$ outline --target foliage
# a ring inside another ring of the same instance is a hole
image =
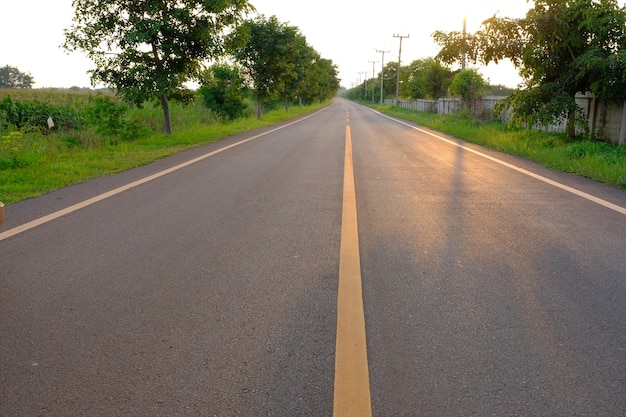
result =
[[[464,36],[458,32],[434,32],[433,39],[443,47],[436,57],[445,63],[460,62],[464,57],[485,64],[508,58],[515,65],[525,82],[524,88],[518,90],[508,103],[515,114],[514,119],[530,124],[555,122],[568,118],[568,136],[574,137],[576,120],[574,100],[576,93],[590,91],[603,101],[624,100],[626,88],[626,35],[624,29],[626,22],[626,7],[619,7],[617,0],[535,0],[533,8],[529,10],[524,18],[514,19],[494,16],[483,22],[483,28],[475,33]]]
[[[413,60],[409,65],[401,67],[400,76],[400,87],[399,94],[402,99],[427,99],[436,100],[448,95],[448,90],[455,72],[433,58]],[[347,96],[353,100],[371,101],[372,94],[376,102],[380,102],[380,83],[381,73],[379,72],[375,77],[356,87],[347,91]],[[385,64],[382,70],[383,82],[383,97],[394,97],[395,93],[398,63],[393,61]],[[365,87],[367,83],[367,93]]]
[[[34,79],[29,73],[25,73],[21,72],[18,68],[7,65],[0,68],[0,88],[17,88],[30,89],[34,83]]]
[[[39,133],[44,135],[59,134],[65,137],[65,141],[72,146],[96,146],[105,139],[114,142],[118,140],[133,140],[145,134],[146,128],[128,116],[129,107],[118,100],[115,96],[108,94],[88,94],[64,93],[53,90],[30,90],[29,94],[24,94],[17,90],[5,90],[9,93],[0,102],[0,133],[6,134],[5,143],[8,137],[14,142],[21,142],[21,134],[32,134]],[[54,126],[50,128],[48,118],[52,119]],[[7,150],[6,146],[2,149]]]
[[[227,0],[215,1],[195,0],[173,1],[161,0],[145,1],[123,0],[72,0],[75,11],[72,28],[66,29],[64,48],[69,51],[82,50],[94,61],[96,68],[90,71],[93,84],[100,82],[113,88],[128,101],[140,107],[147,100],[158,99],[162,105],[166,132],[171,134],[171,128],[168,99],[175,98],[183,99],[191,97],[185,90],[184,83],[198,75],[201,61],[221,56],[223,52],[222,31],[238,23],[244,13],[254,10],[247,0]]]
[[[306,69],[302,76],[302,82],[300,87],[297,91],[298,95],[302,98],[303,103],[309,105],[317,102],[321,103],[331,99],[336,95],[340,85],[337,66],[329,59],[322,58],[315,52],[313,56],[313,61],[300,67]]]
[[[74,109],[68,106],[55,105],[41,102],[37,100],[27,101],[17,101],[12,99],[8,94],[0,103],[0,130],[5,130],[12,128],[19,130],[25,130],[36,129],[45,132],[49,131],[48,118],[52,118],[56,129],[70,129],[82,125],[84,121],[80,114]]]
[[[280,22],[275,16],[268,18],[262,15],[253,20],[244,21],[231,36],[229,42],[231,53],[243,69],[253,85],[257,99],[257,118],[260,118],[261,102],[281,94],[281,89],[287,78],[292,78],[295,65],[293,61],[301,35],[297,28]]]
[[[480,97],[485,87],[486,83],[482,77],[477,71],[470,69],[458,72],[453,78],[449,88],[450,93],[455,96],[461,97],[464,104],[468,110],[473,111],[474,105]]]
[[[301,97],[309,100],[316,96],[321,100],[330,98],[335,94],[339,86],[336,68],[330,60],[324,60],[306,43],[306,39],[297,28],[281,22],[274,16],[267,18],[262,15],[254,19],[244,21],[228,38],[228,46],[231,54],[240,65],[255,91],[257,102],[257,117],[261,118],[261,104],[280,96],[287,105],[290,98]]]
[[[236,67],[226,64],[215,64],[203,72],[199,93],[203,96],[206,107],[210,109],[225,120],[232,120],[246,115],[247,109],[244,81]]]
[[[451,70],[432,58],[428,58],[413,61],[406,69],[402,69],[401,73],[408,73],[408,81],[405,87],[408,91],[410,98],[415,99],[438,99],[446,96],[454,74]]]
[[[0,169],[4,169],[18,167],[20,166],[19,158],[21,147],[21,141],[23,137],[22,132],[8,132],[6,135],[0,136]]]
[[[505,97],[511,95],[516,89],[509,87],[500,84],[496,85],[487,84],[484,89],[485,95],[492,96],[498,96]]]
[[[97,134],[108,137],[115,136],[119,137],[123,140],[134,140],[140,137],[145,129],[142,129],[137,121],[132,121],[125,117],[128,110],[128,106],[118,102],[107,96],[98,95],[90,97],[90,104],[86,110],[86,115],[88,123],[94,127]]]
[[[397,76],[398,63],[393,61],[386,63],[383,69],[383,97],[395,97],[395,88]],[[401,74],[406,73],[401,71]]]

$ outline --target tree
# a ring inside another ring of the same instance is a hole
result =
[[[618,6],[617,0],[535,0],[533,8],[529,10],[524,18],[514,19],[494,16],[484,21],[481,31],[464,36],[458,32],[435,32],[433,38],[442,48],[437,58],[446,63],[460,62],[463,57],[485,64],[509,58],[524,79],[524,87],[515,91],[502,105],[511,108],[514,121],[531,125],[538,123],[545,125],[568,118],[567,136],[574,137],[578,108],[575,103],[575,95],[580,92],[592,91],[599,99],[606,101],[624,100],[626,88],[626,8]]]
[[[382,70],[383,78],[383,98],[391,96],[395,97],[395,81],[397,77],[397,73],[398,63],[393,61],[386,63]]]
[[[315,100],[322,102],[322,101],[330,99],[336,95],[340,85],[340,80],[338,77],[338,70],[336,65],[329,59],[322,58],[318,56],[309,68],[306,74],[301,94],[308,103],[311,103]]]
[[[473,113],[475,112],[475,104],[480,97],[480,95],[486,84],[486,83],[480,74],[476,71],[472,69],[468,69],[457,73],[453,78],[449,88],[450,93],[456,96],[460,96],[466,108]]]
[[[168,99],[188,100],[191,96],[184,86],[185,82],[196,78],[199,74],[201,61],[218,57],[223,53],[223,31],[239,22],[245,12],[254,10],[247,0],[225,0],[217,1],[195,0],[72,0],[75,11],[72,28],[65,30],[65,42],[63,46],[67,51],[83,50],[97,66],[90,72],[93,85],[101,82],[116,89],[126,100],[140,107],[148,99],[158,99],[163,107],[165,130],[169,135],[171,129]]]
[[[30,89],[34,83],[34,79],[29,73],[25,73],[21,72],[18,68],[7,65],[0,68],[0,88],[9,88]]]
[[[293,61],[295,53],[291,48],[295,45],[299,35],[298,29],[280,22],[275,15],[268,19],[262,15],[253,20],[246,20],[230,35],[228,43],[231,53],[241,66],[253,85],[256,94],[257,106],[257,118],[261,118],[261,104],[266,100],[280,96],[284,91],[290,79],[296,76],[294,69],[295,65]]]
[[[204,99],[206,107],[210,109],[223,118],[227,120],[231,120],[245,115],[247,108],[245,101],[245,94],[244,81],[236,67],[226,64],[215,64],[204,71],[201,80],[202,86],[198,89]]]
[[[406,84],[407,91],[411,98],[416,99],[438,99],[444,97],[447,93],[454,74],[449,68],[445,67],[433,58],[414,60],[402,73],[408,73],[408,80]]]

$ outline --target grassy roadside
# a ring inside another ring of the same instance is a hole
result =
[[[378,111],[396,117],[415,122],[421,125],[488,148],[526,158],[540,163],[553,170],[580,175],[615,187],[626,188],[626,147],[612,145],[607,143],[580,139],[570,140],[563,134],[508,127],[499,121],[485,122],[473,118],[466,114],[439,115],[406,110],[387,105],[375,107]]]
[[[230,122],[219,122],[201,105],[183,107],[173,104],[171,109],[174,134],[150,133],[132,141],[110,141],[90,138],[93,133],[87,132],[78,138],[61,132],[47,135],[35,132],[16,135],[12,139],[10,133],[1,132],[0,153],[17,152],[20,165],[12,167],[0,167],[0,201],[10,204],[92,178],[121,172],[188,149],[210,143],[232,135],[272,125],[324,107],[326,103],[299,108],[294,106],[287,110],[270,110],[259,120],[253,117],[240,119]],[[133,109],[130,116],[144,126],[148,126],[153,130],[159,130],[162,124],[162,114],[159,107],[147,106],[142,109]]]

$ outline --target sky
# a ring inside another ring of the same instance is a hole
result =
[[[298,27],[309,43],[324,58],[331,59],[338,67],[342,85],[349,88],[358,83],[365,75],[369,78],[380,72],[382,55],[375,50],[390,51],[385,54],[385,63],[398,60],[399,39],[393,35],[409,36],[402,41],[401,65],[406,65],[416,59],[434,57],[438,50],[431,36],[435,30],[449,31],[462,30],[463,16],[467,15],[467,31],[472,32],[478,29],[483,20],[495,14],[508,17],[523,17],[531,6],[526,0],[437,0],[433,2],[421,2],[413,0],[393,0],[370,2],[359,0],[327,0],[307,1],[285,0],[249,0],[259,14],[277,17],[280,21]],[[90,87],[88,70],[93,68],[93,63],[80,52],[68,53],[60,48],[64,40],[63,30],[71,26],[73,15],[72,0],[0,0],[0,67],[10,65],[33,76],[36,88]],[[506,61],[484,68],[478,67],[479,72],[491,83],[515,87],[521,81],[511,64]]]

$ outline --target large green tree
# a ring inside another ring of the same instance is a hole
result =
[[[93,84],[102,83],[114,88],[128,101],[140,106],[148,99],[158,99],[162,105],[166,132],[171,133],[168,99],[189,97],[183,83],[194,79],[199,75],[201,61],[218,57],[223,54],[223,32],[238,23],[252,7],[246,0],[72,0],[75,13],[72,27],[65,30],[64,48],[69,51],[82,50],[95,63],[96,68],[90,71]]]
[[[427,58],[414,61],[400,72],[408,74],[408,78],[405,88],[410,97],[414,99],[438,99],[446,96],[454,74],[452,70],[444,66],[433,58]]]
[[[482,76],[475,70],[468,69],[467,70],[461,71],[454,75],[449,88],[450,93],[455,96],[461,97],[464,106],[473,113],[477,113],[476,104],[486,84]]]
[[[523,87],[515,91],[503,104],[511,108],[514,121],[531,125],[538,123],[546,125],[564,119],[568,120],[567,134],[574,137],[578,108],[575,103],[575,94],[590,91],[603,101],[624,100],[626,93],[626,9],[615,0],[535,0],[534,5],[523,18],[516,19],[494,16],[483,22],[482,29],[475,33],[467,35],[457,32],[435,32],[432,37],[442,48],[437,58],[446,63],[460,62],[464,58],[484,64],[509,59],[516,67],[524,80]]]
[[[274,16],[267,18],[261,14],[254,19],[245,20],[229,37],[229,49],[234,57],[241,66],[253,85],[256,94],[257,104],[257,118],[261,118],[261,106],[264,101],[281,96],[294,88],[293,81],[297,79],[296,60],[306,42],[297,28],[281,22]]]
[[[295,99],[311,101],[317,98],[321,100],[332,97],[337,92],[339,85],[336,66],[330,60],[324,59],[308,44],[298,28],[279,21],[276,16],[268,18],[262,15],[243,23],[229,36],[228,45],[232,55],[246,74],[255,91],[257,102],[257,117],[261,118],[261,106],[263,102],[279,98],[283,100],[286,106]]]
[[[307,103],[311,103],[316,100],[320,102],[334,97],[339,89],[340,85],[340,80],[338,77],[338,71],[337,67],[332,60],[323,58],[317,56],[314,61],[308,68],[301,94],[303,98]]]
[[[29,73],[25,73],[21,71],[17,68],[12,66],[7,65],[0,68],[0,88],[21,88],[28,89],[32,88],[34,81],[33,77]]]

